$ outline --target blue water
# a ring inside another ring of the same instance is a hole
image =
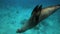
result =
[[[60,34],[60,9],[58,10],[53,14],[46,19],[41,22],[38,26],[23,33],[16,33],[16,30],[22,27],[24,23],[24,21],[27,21],[28,20],[30,16],[32,11],[36,5],[40,4],[41,5],[42,3],[43,7],[43,8],[49,6],[53,5],[60,4],[60,0],[0,0],[0,34]]]

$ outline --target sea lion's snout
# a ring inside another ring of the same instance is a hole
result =
[[[21,33],[25,31],[23,30],[22,30],[19,29],[15,32],[17,33]]]

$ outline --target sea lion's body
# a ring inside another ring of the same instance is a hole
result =
[[[56,10],[60,8],[60,5],[51,6],[44,8],[42,8],[42,5],[40,6],[37,5],[33,11],[31,16],[26,25],[23,26],[22,29],[20,29],[16,32],[21,33],[25,31],[34,27],[43,20],[55,12],[56,12]],[[39,7],[39,8],[38,9],[38,7]]]

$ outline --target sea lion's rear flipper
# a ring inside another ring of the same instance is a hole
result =
[[[32,14],[32,15],[39,12],[40,13],[42,9],[42,5],[38,5],[33,9]]]

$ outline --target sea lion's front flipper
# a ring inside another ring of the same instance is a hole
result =
[[[42,5],[38,5],[33,9],[32,14],[32,15],[36,13],[41,12],[42,8]]]

